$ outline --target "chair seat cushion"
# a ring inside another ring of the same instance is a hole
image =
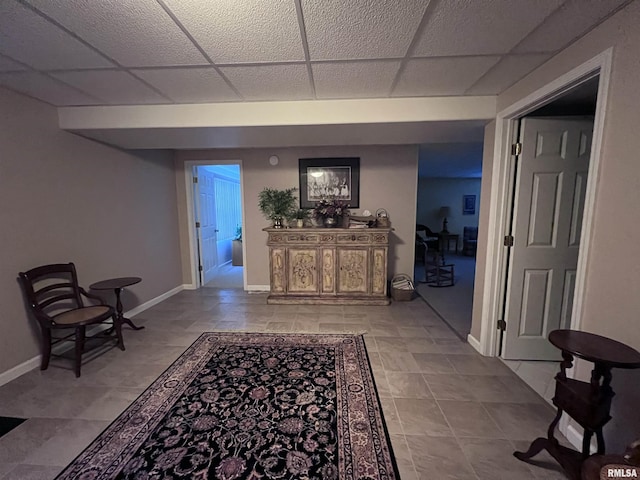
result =
[[[99,305],[97,306],[92,306],[71,310],[60,314],[53,317],[56,324],[61,325],[73,325],[86,323],[90,323],[93,321],[101,321],[106,318],[100,318],[106,315],[106,317],[110,316],[111,309],[109,306]]]

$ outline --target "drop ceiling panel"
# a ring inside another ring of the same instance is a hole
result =
[[[222,67],[221,71],[238,90],[245,100],[257,101],[266,100],[305,100],[313,97],[306,67],[305,65],[267,65],[263,66],[238,66]]]
[[[468,0],[440,1],[430,16],[412,56],[440,56],[463,55],[501,54],[507,53],[561,4],[563,0],[496,0],[488,1]]]
[[[369,0],[301,0],[311,60],[352,59],[395,57],[403,57],[406,53],[427,5],[427,1]]]
[[[234,0],[212,0],[196,2],[187,2],[183,0],[164,0],[166,4],[215,63],[225,64],[238,63],[292,61],[303,61],[304,56],[294,0],[245,0],[241,2]]]
[[[22,64],[18,63],[7,57],[0,55],[0,71],[4,72],[13,71],[22,71],[27,69]]]
[[[544,54],[514,55],[505,56],[475,84],[468,90],[465,93],[469,95],[496,95],[502,92],[515,83],[521,78],[530,72],[550,58],[551,54]]]
[[[153,86],[175,102],[180,103],[205,103],[241,100],[238,96],[212,67],[204,68],[156,69],[132,70],[133,73]]]
[[[114,65],[102,56],[73,37],[55,26],[33,11],[12,0],[1,0],[0,5],[0,52],[37,69],[62,69],[111,67]]]
[[[58,106],[79,106],[96,104],[97,100],[90,97],[65,84],[38,72],[17,72],[15,73],[0,73],[0,84],[53,105]]]
[[[546,20],[544,24],[537,29],[520,44],[514,51],[518,53],[531,52],[552,52],[560,49],[579,36],[585,33],[595,24],[610,13],[614,11],[622,5],[629,2],[629,0],[567,0],[563,6]]]
[[[440,96],[461,95],[498,61],[500,57],[494,56],[484,56],[482,57],[465,57],[426,59],[416,59],[408,61],[406,66],[400,77],[392,96]]]
[[[374,61],[372,62],[338,62],[313,64],[312,68],[317,98],[327,99],[334,98],[376,98],[387,97],[400,63],[399,61]]]
[[[127,72],[111,70],[96,70],[88,71],[59,72],[51,75],[85,92],[102,100],[108,104],[116,105],[137,104],[156,104],[169,103],[169,101]]]
[[[91,2],[84,0],[66,0],[62,2],[54,2],[50,0],[28,0],[32,5],[72,31],[123,66],[152,66],[198,64],[208,63],[189,39],[155,0],[103,0]]]

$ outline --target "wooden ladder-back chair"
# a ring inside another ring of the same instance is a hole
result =
[[[121,350],[125,350],[121,329],[121,322],[113,307],[104,304],[101,298],[85,291],[78,283],[76,270],[73,263],[44,265],[24,272],[20,272],[19,277],[27,299],[29,308],[37,320],[41,328],[41,347],[42,353],[41,370],[47,369],[50,361],[52,346],[60,342],[67,341],[75,341],[75,376],[80,377],[81,358],[85,348],[87,326],[105,323],[111,325],[110,329],[100,331],[91,337],[108,337],[115,329],[117,345]],[[92,300],[97,304],[84,306],[83,297]],[[61,330],[61,336],[53,335]],[[66,333],[72,328],[73,333]]]

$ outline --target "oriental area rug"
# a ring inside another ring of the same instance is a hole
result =
[[[225,333],[204,333],[129,407],[56,478],[61,479],[219,479],[394,480],[399,478],[383,418],[362,336],[337,335]]]

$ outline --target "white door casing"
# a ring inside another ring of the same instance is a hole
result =
[[[522,152],[519,156],[514,199],[512,233],[514,240],[508,269],[505,311],[506,328],[502,355],[504,359],[558,360],[558,351],[547,341],[548,333],[557,328],[570,328],[583,214],[593,127],[593,119],[568,119],[524,118],[521,123]]]

